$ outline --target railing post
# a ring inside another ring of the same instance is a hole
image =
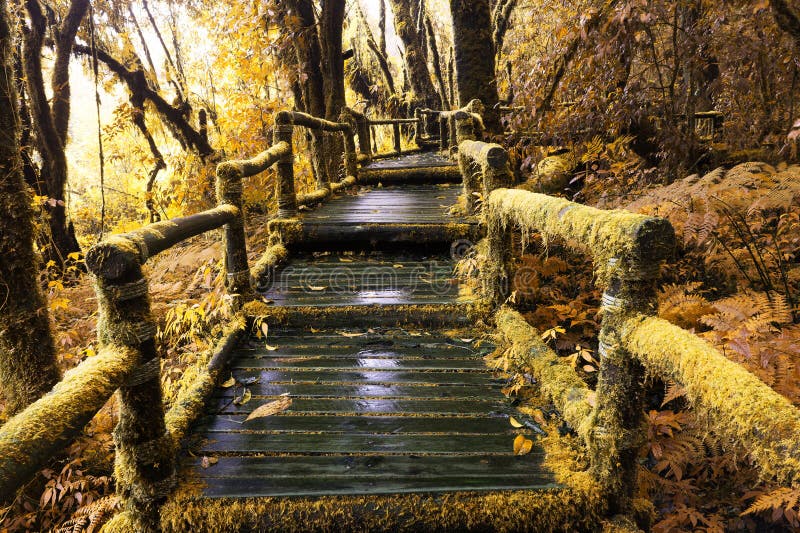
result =
[[[280,159],[276,164],[278,183],[277,181],[277,188],[278,218],[293,218],[297,210],[297,205],[294,178],[294,158],[292,141],[293,127],[289,114],[284,112],[280,112],[275,115],[274,138],[274,143],[282,142],[286,142],[290,148],[289,153]]]
[[[246,240],[244,228],[243,183],[243,174],[240,168],[233,164],[223,163],[217,166],[216,177],[217,177],[216,188],[218,205],[228,204],[237,207],[240,213],[234,220],[226,224],[224,232],[225,252],[226,288],[228,293],[232,298],[231,304],[233,309],[238,310],[248,296],[252,295],[253,291],[250,281],[250,271],[248,261]]]
[[[441,151],[449,151],[450,138],[449,133],[450,133],[448,113],[442,112],[439,117],[440,137],[440,147]]]
[[[347,107],[343,111],[349,118],[348,122],[351,122],[354,127],[358,140],[358,149],[359,153],[367,157],[367,159],[371,159],[372,154],[370,138],[370,129],[368,120],[364,114]]]
[[[395,122],[393,126],[394,150],[398,155],[402,153],[401,146],[401,131],[400,124]]]
[[[638,451],[643,438],[642,427],[644,368],[621,344],[620,327],[629,318],[637,314],[653,315],[656,309],[657,281],[662,260],[666,257],[674,239],[670,226],[662,221],[649,221],[641,225],[635,237],[636,246],[632,252],[623,257],[610,258],[607,267],[607,283],[602,299],[602,318],[599,340],[600,370],[596,389],[597,403],[594,414],[594,424],[589,443],[592,467],[596,479],[602,484],[609,499],[611,514],[630,512],[637,485]]]
[[[87,264],[96,276],[95,288],[99,304],[98,325],[98,336],[101,343],[126,346],[139,352],[139,365],[118,392],[119,406],[119,421],[113,433],[116,448],[115,473],[117,492],[123,497],[125,510],[135,531],[150,532],[160,531],[159,509],[175,485],[175,445],[165,426],[160,375],[160,360],[155,343],[156,325],[151,315],[147,282],[142,273],[141,264],[148,254],[144,241],[136,242],[126,238],[113,238],[105,245],[101,244],[92,249],[87,256]],[[130,256],[126,268],[111,272],[102,268],[104,258],[109,256],[110,247]]]
[[[473,115],[464,111],[457,111],[454,115],[455,127],[456,131],[455,133],[456,145],[460,145],[461,142],[465,140],[476,140]]]
[[[414,117],[416,121],[415,130],[415,142],[419,139],[423,137],[423,133],[425,129],[422,111],[422,109],[418,107],[414,109]]]
[[[486,216],[488,252],[486,261],[483,266],[482,281],[483,294],[488,300],[492,308],[497,308],[504,304],[510,295],[512,246],[512,239],[511,226],[503,219],[488,212]]]

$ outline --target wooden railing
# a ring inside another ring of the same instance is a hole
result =
[[[296,206],[319,202],[334,191],[356,183],[357,167],[353,127],[348,123],[333,123],[300,113],[282,112],[276,115],[275,144],[252,159],[226,162],[217,167],[217,207],[191,216],[151,224],[125,234],[112,236],[91,248],[86,255],[87,268],[94,276],[99,309],[98,320],[99,353],[68,372],[52,391],[0,427],[0,500],[9,501],[17,489],[81,431],[115,391],[119,390],[119,422],[113,434],[116,448],[115,473],[118,493],[126,497],[126,523],[135,530],[158,531],[158,507],[175,486],[175,451],[193,419],[200,414],[217,381],[229,355],[245,328],[241,317],[235,319],[212,354],[181,391],[169,412],[165,413],[161,389],[161,358],[155,346],[156,323],[151,314],[147,281],[141,268],[149,259],[183,241],[224,226],[226,289],[235,312],[254,295],[252,285],[285,259],[288,253],[281,243],[272,243],[251,270],[248,261],[242,194],[244,180],[277,165],[279,181],[276,187],[279,209],[294,212]],[[294,195],[292,132],[295,126],[343,133],[347,179],[306,195]]]
[[[645,370],[660,378],[673,380],[684,387],[695,409],[700,410],[714,423],[715,432],[745,446],[764,478],[797,486],[800,482],[800,411],[782,396],[695,335],[655,317],[659,267],[672,253],[675,242],[674,231],[667,220],[618,210],[604,211],[557,198],[525,191],[499,188],[484,197],[483,214],[487,224],[488,251],[481,272],[484,294],[496,310],[495,319],[498,331],[505,337],[519,361],[531,369],[543,391],[557,407],[566,421],[584,438],[590,454],[592,472],[605,489],[612,513],[629,511],[635,494],[638,446],[642,441],[642,416],[645,406],[642,387]],[[574,371],[540,340],[540,336],[508,302],[510,282],[514,275],[511,234],[520,230],[524,239],[537,232],[546,240],[559,239],[571,247],[590,252],[594,260],[596,278],[603,289],[602,318],[598,342],[601,363],[596,391],[592,392]],[[488,155],[493,149],[472,141],[463,141],[458,152],[476,161],[475,151]],[[492,167],[485,165],[476,167],[485,183],[491,182]],[[493,156],[498,162],[504,160],[498,153]]]

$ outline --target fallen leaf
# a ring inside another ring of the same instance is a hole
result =
[[[514,454],[519,456],[528,454],[531,451],[533,444],[532,440],[528,439],[523,435],[518,435],[515,439],[513,445]]]
[[[512,416],[510,416],[509,419],[509,421],[512,427],[517,428],[523,427],[523,424],[518,421]]]
[[[596,407],[597,403],[597,395],[595,391],[591,391],[586,395],[586,400],[589,405],[593,407]]]
[[[250,378],[245,378],[241,380],[241,384],[245,386],[256,384],[260,382],[260,377],[248,377]]]
[[[233,401],[234,405],[240,406],[245,404],[249,402],[252,396],[250,389],[245,389],[244,393],[240,396],[235,397]]]
[[[245,422],[249,421],[253,419],[267,417],[284,411],[290,407],[292,403],[292,399],[288,396],[284,396],[279,399],[262,405],[251,412],[249,416],[245,420]]]
[[[474,339],[472,338],[460,338],[459,340],[462,342],[466,343],[470,343],[473,342]]]
[[[270,351],[274,351],[278,349],[276,346],[272,346],[268,344],[265,344],[264,346],[266,350]]]
[[[313,333],[317,333],[321,331],[321,330],[313,328],[314,327],[310,327],[310,332]]]
[[[596,368],[591,365],[585,365],[582,367],[585,372],[590,373],[595,372],[598,370]]]
[[[264,338],[267,338],[268,334],[269,326],[268,328],[268,323],[264,322],[262,322],[260,326],[261,331],[263,334]]]
[[[223,388],[229,388],[235,385],[236,381],[234,377],[231,376],[230,378],[221,384],[222,389]]]
[[[537,423],[541,425],[545,425],[546,422],[543,413],[538,409],[537,409],[533,411],[532,416]]]
[[[340,262],[351,263],[355,261],[352,259],[341,257],[340,257],[338,259]]]
[[[315,286],[309,285],[308,288],[309,289],[312,291],[323,291],[327,289],[327,287],[325,286]]]
[[[400,264],[395,264],[394,263],[393,268],[397,269],[401,269],[404,268],[404,265]]]
[[[358,337],[363,336],[366,334],[365,333],[345,332],[339,332],[340,335],[347,337]]]
[[[201,468],[206,469],[218,463],[218,459],[217,457],[213,457],[203,456],[201,460]]]

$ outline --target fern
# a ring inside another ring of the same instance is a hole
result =
[[[56,531],[58,533],[92,533],[100,530],[100,527],[108,521],[115,513],[121,509],[121,499],[115,495],[111,495],[96,500],[91,503],[80,508],[76,511],[71,519],[63,523]]]

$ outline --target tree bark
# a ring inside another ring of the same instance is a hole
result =
[[[443,75],[441,59],[437,43],[436,37],[430,17],[426,14],[424,15],[425,19],[426,34],[431,54],[431,61],[433,65],[434,73],[438,86],[441,105],[441,110],[448,110],[452,107],[447,94],[447,90]]]
[[[772,9],[773,16],[778,26],[792,37],[795,42],[796,47],[800,50],[800,11],[797,7],[793,7],[790,3],[785,0],[770,0],[770,5]]]
[[[51,331],[46,301],[37,282],[39,261],[34,251],[34,235],[32,198],[23,176],[19,140],[20,133],[14,68],[12,62],[13,50],[6,0],[0,0],[0,117],[0,210],[4,214],[0,221],[0,381],[6,401],[6,411],[11,414],[16,413],[51,389],[60,379],[55,357],[55,348]]]
[[[498,96],[495,72],[495,50],[492,33],[492,21],[489,0],[450,0],[450,4],[453,26],[456,80],[459,106],[464,106],[474,99],[480,99],[486,110],[484,121],[488,133],[500,133],[499,112],[497,108]]]
[[[402,41],[405,49],[404,57],[410,85],[413,93],[416,106],[430,108],[434,108],[442,102],[433,84],[427,62],[427,48],[428,44],[425,37],[424,26],[418,26],[412,12],[412,0],[390,0],[395,19],[395,31]]]
[[[41,170],[44,193],[48,198],[49,223],[52,241],[47,248],[48,258],[63,266],[69,255],[80,250],[72,225],[67,218],[65,198],[67,177],[67,164],[65,152],[67,129],[69,121],[70,93],[68,65],[71,52],[77,30],[88,9],[89,0],[77,0],[73,1],[58,33],[52,79],[53,103],[51,108],[45,90],[41,59],[47,21],[37,0],[26,0],[25,4],[31,23],[24,40],[23,66],[27,80],[33,121],[37,134],[37,146],[43,161]]]
[[[321,8],[321,18],[319,26],[319,37],[322,53],[321,63],[323,78],[323,87],[325,98],[325,109],[324,118],[332,122],[338,122],[340,115],[345,107],[344,61],[342,49],[343,28],[346,4],[345,0],[323,0]],[[326,170],[327,182],[319,183],[326,189],[331,181],[337,181],[336,177],[343,162],[344,147],[340,134],[330,135],[324,136],[323,155]]]

